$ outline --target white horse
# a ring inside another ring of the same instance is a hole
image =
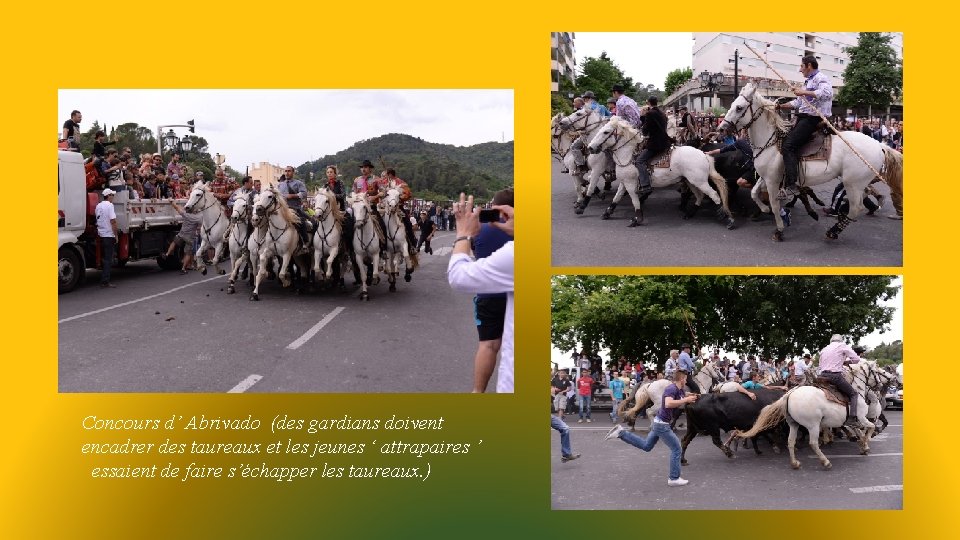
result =
[[[354,262],[355,268],[359,269],[361,290],[360,299],[369,301],[368,287],[374,283],[379,283],[380,245],[379,237],[374,224],[366,193],[350,194],[346,201],[351,207],[355,221],[353,242],[354,252]]]
[[[583,185],[583,175],[578,170],[575,163],[575,157],[570,151],[572,145],[577,136],[575,132],[563,129],[559,123],[563,115],[559,113],[551,119],[551,147],[552,153],[556,155],[567,170],[569,175],[573,178],[574,189],[577,194],[577,201],[581,200],[585,188]]]
[[[300,221],[299,216],[287,206],[286,202],[274,186],[270,186],[263,189],[255,203],[253,213],[254,219],[266,221],[267,236],[259,254],[259,266],[251,299],[259,301],[259,288],[262,281],[267,275],[269,262],[273,257],[281,257],[281,265],[277,273],[283,287],[289,287],[291,283],[289,275],[289,264],[297,250],[299,237],[296,226]],[[304,269],[309,266],[301,262],[300,268]]]
[[[313,268],[315,278],[323,276],[323,282],[330,282],[333,276],[334,263],[341,254],[341,242],[345,215],[340,209],[334,193],[324,186],[315,194],[314,205],[318,226],[314,234],[313,249],[314,249]],[[341,266],[341,275],[345,269]]]
[[[661,379],[639,385],[634,396],[635,405],[624,413],[626,401],[622,404],[618,416],[631,422],[635,420],[641,409],[648,407],[648,403],[652,403],[647,410],[647,418],[654,418],[659,411],[664,391],[673,382],[667,379]]]
[[[393,183],[389,183],[384,200],[385,210],[384,215],[386,246],[385,272],[388,276],[389,292],[395,292],[399,265],[402,259],[405,268],[404,279],[407,283],[411,281],[411,275],[418,265],[418,260],[415,255],[411,256],[409,250],[411,239],[407,238],[403,220],[406,219],[402,211],[401,194],[400,189]]]
[[[230,218],[230,226],[228,242],[232,265],[228,283],[228,295],[235,292],[234,284],[239,271],[245,266],[252,272],[247,244],[251,226],[250,219],[252,212],[252,205],[246,197],[236,197]]]
[[[824,467],[829,469],[832,465],[819,448],[821,431],[843,426],[847,416],[847,407],[828,400],[823,390],[815,386],[799,386],[790,391],[777,401],[763,409],[753,427],[747,432],[735,431],[734,436],[741,438],[750,438],[784,420],[789,424],[788,446],[792,468],[799,469],[801,465],[795,455],[795,445],[800,425],[806,428],[809,434],[809,444]],[[877,380],[877,370],[869,361],[851,365],[844,374],[857,393],[857,419],[867,429],[862,433],[855,429],[859,438],[860,453],[866,455],[869,451],[869,440],[876,428],[868,419],[868,406],[865,399],[867,389]]]
[[[701,368],[693,378],[700,389],[701,393],[716,392],[735,392],[740,384],[733,382],[726,382],[725,377],[714,362],[708,360]]]
[[[774,234],[774,240],[782,241],[784,226],[780,213],[781,203],[776,196],[784,175],[783,157],[778,148],[789,128],[775,111],[775,104],[761,96],[754,83],[745,86],[728,111],[720,127],[729,130],[748,129],[751,145],[762,144],[753,147],[755,169],[765,182],[777,228]],[[839,216],[837,223],[828,230],[827,237],[835,240],[844,228],[864,211],[863,198],[865,190],[876,175],[838,135],[831,135],[832,150],[828,161],[801,161],[801,187],[812,187],[842,178],[849,201],[849,215]],[[901,153],[859,132],[848,131],[843,133],[843,138],[876,170],[882,174],[892,191],[902,192],[902,173],[903,157]],[[766,204],[760,207],[766,212]]]
[[[253,199],[253,203],[250,207],[251,209],[251,221],[252,230],[246,244],[247,254],[247,258],[250,268],[250,284],[252,289],[255,285],[255,280],[260,268],[260,253],[264,251],[264,247],[269,237],[268,228],[268,220],[265,214],[254,214],[252,210],[256,205],[261,195],[256,194]],[[236,275],[232,275],[230,283],[228,285],[228,293],[235,293],[234,284]],[[251,301],[260,299],[258,295],[251,294],[250,299]]]
[[[219,267],[220,257],[223,250],[223,239],[229,225],[229,218],[226,214],[224,207],[207,185],[202,182],[197,182],[192,187],[184,208],[186,211],[200,213],[202,217],[200,232],[201,243],[196,253],[195,260],[196,267],[202,275],[206,275],[207,267],[205,256],[209,248],[215,248],[213,259],[213,265],[218,274],[223,274],[227,272]],[[200,209],[195,210],[199,205]]]
[[[723,216],[729,229],[735,226],[728,205],[728,193],[725,179],[715,170],[713,158],[696,148],[688,146],[674,147],[669,168],[655,168],[651,180],[652,187],[659,188],[674,185],[685,179],[689,184],[696,198],[696,206],[700,207],[704,192],[718,205],[718,214]],[[608,219],[625,192],[629,194],[635,210],[635,215],[628,226],[635,227],[643,221],[643,215],[638,191],[639,183],[639,172],[633,159],[642,137],[625,119],[614,117],[598,131],[587,147],[592,152],[599,152],[607,148],[612,149],[617,175],[621,183],[610,205],[603,214],[603,219]],[[717,191],[709,184],[712,179]]]
[[[592,139],[594,135],[607,121],[596,110],[584,107],[559,120],[561,130],[578,132],[585,145]],[[587,176],[588,184],[583,190],[577,189],[577,214],[582,214],[608,165],[608,156],[603,152],[598,153],[590,153],[585,156],[588,169]],[[570,168],[571,172],[575,170],[575,166]],[[573,159],[571,154],[571,164]]]

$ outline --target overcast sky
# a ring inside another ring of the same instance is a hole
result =
[[[896,308],[887,332],[875,332],[861,339],[859,343],[871,348],[875,347],[882,342],[888,344],[897,340],[903,340],[903,300],[902,289],[903,281],[902,277],[897,277],[891,284],[901,288],[891,301],[879,303],[882,305]],[[570,355],[571,351],[560,351],[551,345],[551,362],[557,363],[561,367],[571,367],[573,363]],[[723,356],[734,358],[739,351],[722,351]],[[609,350],[604,350],[600,355],[606,361],[609,357]],[[824,347],[830,336],[824,336]]]
[[[578,71],[587,57],[599,57],[602,52],[606,51],[609,58],[629,77],[636,83],[653,84],[658,88],[663,89],[667,74],[674,69],[692,66],[693,33],[585,33],[577,32],[574,42]]]
[[[158,125],[183,124],[194,118],[197,134],[208,140],[210,154],[221,153],[227,156],[226,164],[238,170],[255,162],[266,161],[281,165],[295,165],[346,149],[357,141],[391,133],[406,133],[431,142],[463,146],[486,142],[512,141],[514,131],[513,90],[60,90],[56,126],[58,133],[72,110],[80,110],[83,115],[81,126],[84,132],[95,120],[108,127],[132,121],[155,131]],[[188,131],[184,128],[174,128],[181,136]]]

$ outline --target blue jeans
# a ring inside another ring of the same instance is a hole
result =
[[[593,396],[588,395],[584,396],[579,394],[579,403],[580,407],[579,418],[582,419],[584,418],[584,411],[586,414],[586,418],[589,419],[591,418],[591,397]]]
[[[557,430],[560,434],[562,456],[568,456],[572,454],[570,439],[570,428],[559,418],[557,416],[551,415],[551,428]]]
[[[680,461],[681,455],[681,444],[679,439],[668,424],[652,421],[648,436],[644,438],[628,431],[623,431],[619,434],[619,438],[625,442],[634,446],[646,452],[650,452],[654,447],[659,439],[662,439],[669,448],[671,453],[670,458],[669,479],[674,480],[679,478],[681,469]]]
[[[612,397],[612,410],[610,414],[612,420],[616,423],[617,421],[617,412],[621,398]]]

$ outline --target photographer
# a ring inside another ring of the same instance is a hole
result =
[[[497,392],[512,393],[514,388],[514,245],[512,240],[486,258],[474,260],[472,256],[473,250],[473,239],[480,231],[479,210],[475,209],[473,195],[468,198],[461,194],[460,201],[454,204],[453,214],[456,221],[457,235],[448,267],[448,281],[454,290],[476,294],[506,293],[507,297],[500,353],[500,364],[498,372]],[[492,226],[514,238],[514,208],[505,205],[494,207],[506,221],[492,223]]]

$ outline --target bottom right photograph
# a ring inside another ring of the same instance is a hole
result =
[[[551,421],[551,502],[554,510],[754,510],[903,509],[903,316],[902,275],[557,275],[552,277],[550,395]]]

